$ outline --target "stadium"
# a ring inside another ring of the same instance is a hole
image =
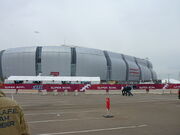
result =
[[[10,76],[35,76],[39,75],[44,76],[56,75],[61,76],[75,76],[96,77],[100,77],[102,82],[112,81],[119,82],[133,82],[148,81],[152,81],[157,80],[157,76],[155,71],[153,69],[152,63],[148,60],[135,57],[123,54],[107,51],[96,49],[86,48],[82,47],[70,46],[63,45],[61,46],[43,46],[25,47],[13,48],[5,50],[0,51],[0,76],[2,80]]]

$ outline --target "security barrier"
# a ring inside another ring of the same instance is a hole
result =
[[[61,95],[60,93],[64,93],[62,95],[68,95],[68,92],[74,92],[74,95],[79,95],[79,92],[82,92],[81,93],[85,91],[85,94],[121,94],[121,91],[122,87],[126,86],[128,84],[93,84],[89,85],[85,84],[37,84],[3,84],[0,89],[2,90],[6,93],[33,93],[35,94],[39,92],[42,95],[48,95],[46,94],[51,93],[54,95]],[[137,89],[136,89],[131,92],[136,93],[144,93],[165,94],[176,94],[178,93],[178,89],[180,89],[180,84],[136,84]]]

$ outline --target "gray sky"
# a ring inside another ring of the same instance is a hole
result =
[[[66,44],[69,45],[74,45],[112,51],[142,58],[148,57],[158,75],[158,78],[167,78],[169,74],[171,78],[179,79],[180,71],[180,61],[179,63],[180,55],[180,0],[0,0],[0,50],[17,47],[42,45],[49,46]]]

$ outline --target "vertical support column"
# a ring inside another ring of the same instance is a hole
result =
[[[122,55],[122,59],[123,59],[126,65],[126,81],[130,80],[129,79],[129,66],[123,54],[120,55]]]
[[[3,80],[4,78],[3,79],[3,74],[2,67],[3,69],[2,64],[2,60],[3,52],[6,50],[2,50],[1,52],[0,50],[0,79]]]
[[[107,74],[106,81],[107,81],[111,80],[112,68],[112,64],[111,60],[107,51],[103,51],[107,62]]]
[[[37,47],[36,50],[35,63],[36,76],[40,74],[41,72],[42,74],[41,61],[42,47]]]
[[[77,48],[73,47],[71,49],[71,76],[76,76],[76,64],[77,58],[76,53],[76,49]]]

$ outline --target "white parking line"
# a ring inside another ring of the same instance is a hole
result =
[[[41,106],[41,105],[43,106],[43,105],[49,105],[50,104],[51,105],[51,104],[55,104],[55,103],[44,103],[44,104],[41,103],[41,104],[37,104],[38,103],[24,104],[25,105],[21,104],[22,107],[28,107],[28,106]],[[76,104],[64,104],[68,106],[71,106]],[[56,103],[56,104],[58,104]]]
[[[85,120],[93,120],[104,119],[102,118],[89,118],[85,119],[67,119],[61,120],[63,119],[59,120],[49,120],[35,121],[31,121],[27,123],[31,124],[42,123],[57,122],[68,121],[72,121]]]
[[[94,132],[107,131],[118,130],[125,129],[129,129],[138,128],[145,127],[148,125],[144,124],[142,125],[129,126],[121,127],[110,128],[98,129],[85,130],[77,131],[72,131],[66,132],[52,133],[38,134],[39,135],[59,135],[70,134],[85,133]]]
[[[172,101],[177,101],[177,99],[151,99],[153,100],[149,99],[151,100],[140,100],[135,102],[137,103],[141,103],[154,102],[159,102]]]
[[[30,116],[41,115],[52,115],[63,114],[61,113],[33,113],[29,114],[25,114],[26,116]]]
[[[97,112],[97,110],[92,110],[88,111],[75,111],[71,112],[73,111],[69,112],[71,111],[67,112],[67,111],[56,112],[42,113],[30,113],[24,115],[29,116],[43,115],[54,115],[61,114],[74,113],[86,113],[93,112]]]
[[[25,100],[27,101],[22,102],[24,101],[19,101],[19,103],[32,104],[33,103],[58,103],[67,102],[64,100],[54,100],[46,102],[48,101],[47,100],[43,100],[45,101],[41,100],[35,101],[36,100],[30,101]]]
[[[65,100],[53,101],[49,101],[47,102],[47,100],[45,101],[36,101],[32,100],[34,101],[28,101],[30,102],[26,101],[22,102],[22,100],[20,103],[30,104],[37,103],[59,103],[65,102]]]
[[[158,103],[159,102],[174,101],[178,101],[178,99],[147,99],[143,100],[137,100],[132,103],[142,103],[156,102]],[[125,104],[126,103],[131,104],[132,102],[132,100],[130,101],[124,101],[118,104]]]

